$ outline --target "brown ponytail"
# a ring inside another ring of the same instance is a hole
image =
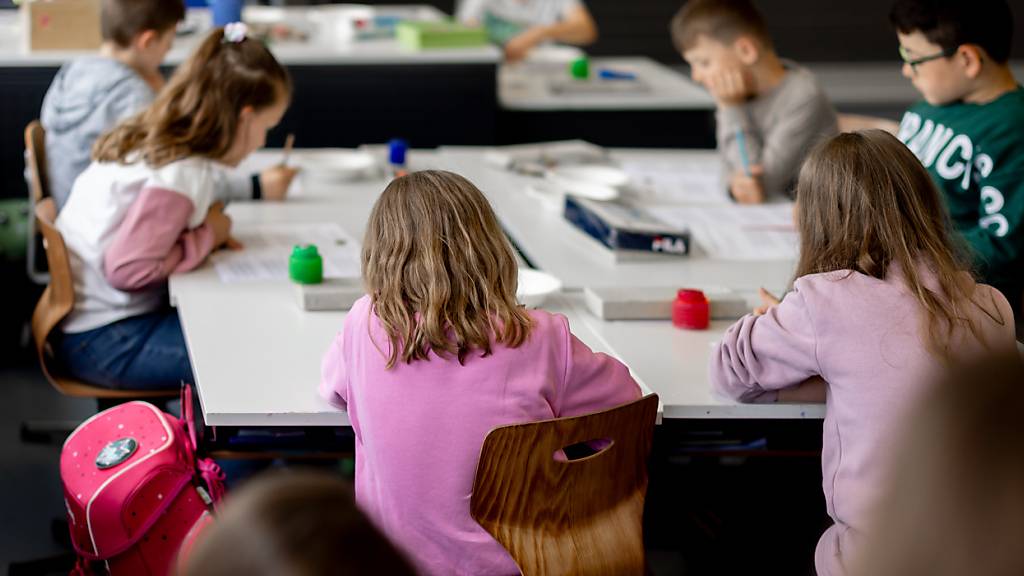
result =
[[[229,151],[238,126],[240,111],[247,106],[259,111],[291,95],[291,82],[288,73],[261,42],[248,37],[237,43],[225,41],[222,27],[211,32],[189,59],[180,65],[166,86],[149,108],[124,122],[98,139],[93,149],[93,160],[126,163],[142,160],[151,166],[158,167],[189,156],[199,156],[215,159],[221,158]]]

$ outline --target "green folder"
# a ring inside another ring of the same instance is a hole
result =
[[[485,28],[481,27],[471,27],[452,21],[403,21],[396,25],[396,36],[399,44],[405,48],[416,51],[428,49],[476,47],[488,44]]]

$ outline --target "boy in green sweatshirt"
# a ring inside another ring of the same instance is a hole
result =
[[[1007,0],[897,0],[889,14],[899,39],[904,74],[925,98],[905,112],[896,134],[919,158],[943,193],[955,228],[962,234],[971,249],[977,271],[983,281],[1003,291],[1019,320],[1024,284],[1024,100],[1024,90],[1015,79],[1008,65],[1012,34],[1013,18]]]

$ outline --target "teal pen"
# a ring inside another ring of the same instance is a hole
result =
[[[745,134],[743,128],[738,128],[736,136],[738,148],[740,153],[740,157],[744,171],[747,176],[751,176],[750,166],[745,139]]]

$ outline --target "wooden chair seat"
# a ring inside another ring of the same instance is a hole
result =
[[[648,479],[647,460],[651,448],[658,403],[657,395],[652,394],[628,404],[589,415],[499,427],[491,431],[484,441],[471,499],[471,516],[507,549],[525,576],[566,574],[615,575],[644,574],[646,568],[642,532],[642,519]],[[566,446],[609,439],[610,445],[579,460],[555,459]]]
[[[72,309],[74,304],[74,289],[68,253],[63,238],[55,226],[56,207],[51,197],[40,199],[35,208],[36,223],[42,235],[50,272],[50,282],[40,298],[34,310],[31,323],[33,336],[41,368],[48,381],[61,393],[68,396],[104,399],[122,399],[167,398],[176,397],[179,393],[174,390],[142,391],[134,390],[115,390],[94,385],[61,375],[54,370],[55,358],[49,343],[50,336]]]

